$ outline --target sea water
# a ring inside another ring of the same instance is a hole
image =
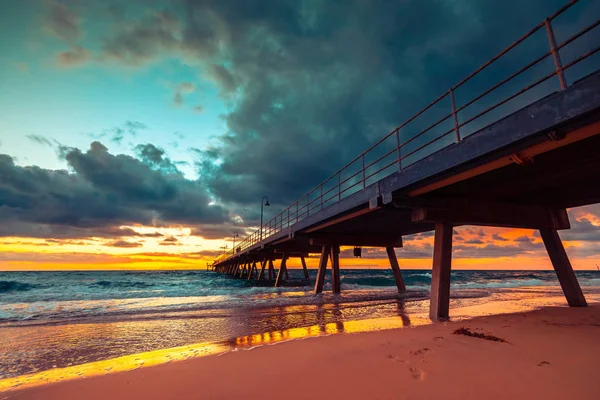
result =
[[[405,270],[403,275],[408,291],[402,295],[398,295],[391,270],[341,270],[342,295],[333,295],[327,282],[323,295],[312,295],[316,271],[310,270],[310,279],[305,279],[302,270],[290,270],[290,280],[280,288],[273,288],[273,282],[239,279],[207,271],[159,271],[137,272],[94,271],[52,272],[0,272],[0,379],[56,368],[61,368],[138,353],[202,343],[251,344],[296,335],[344,332],[361,321],[391,320],[393,327],[411,325],[410,316],[427,312],[431,271]],[[500,295],[527,298],[534,287],[537,296],[561,294],[554,271],[452,271],[452,307],[480,304]],[[587,293],[600,293],[600,271],[579,271],[576,276]]]

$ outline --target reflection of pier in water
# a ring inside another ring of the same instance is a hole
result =
[[[327,267],[331,263],[331,285],[333,293],[340,293],[340,246],[385,247],[399,292],[406,290],[394,248],[402,246],[402,236],[435,230],[430,306],[430,317],[448,318],[453,227],[465,225],[534,229],[539,232],[569,306],[587,306],[586,301],[557,231],[571,228],[566,209],[600,202],[600,70],[592,58],[600,49],[597,45],[599,19],[588,26],[573,26],[578,32],[567,38],[554,37],[553,24],[577,1],[571,1],[416,114],[244,240],[234,249],[215,260],[212,270],[239,278],[273,281],[277,288],[287,279],[287,259],[299,256],[307,278],[305,256],[320,253],[314,293],[322,293]],[[507,71],[505,78],[481,92],[472,82],[485,81],[491,65],[517,48],[523,50],[522,69]],[[541,49],[542,56],[535,59],[531,49]],[[561,52],[570,57],[565,64],[561,60]],[[279,270],[275,271],[274,260],[281,260]],[[570,46],[577,40],[581,47]]]
[[[396,302],[397,317],[391,317],[355,320],[343,320],[343,312],[337,304],[333,309],[325,308],[321,305],[309,306],[289,306],[276,308],[277,312],[273,317],[272,326],[284,326],[309,324],[305,326],[274,330],[238,337],[231,343],[236,346],[249,347],[270,344],[283,341],[343,333],[378,331],[382,329],[391,329],[411,326],[411,319],[406,311],[404,302],[400,300]]]

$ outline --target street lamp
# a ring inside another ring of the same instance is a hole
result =
[[[270,206],[270,204],[267,196],[263,196],[261,200],[261,212],[260,231],[260,239],[262,242],[263,236],[263,206]]]
[[[233,240],[233,249],[232,254],[235,254],[236,253],[235,248],[235,238],[239,236],[238,235],[237,233],[234,233]]]
[[[225,245],[219,248],[223,250],[222,254],[225,254],[228,247],[226,243]]]

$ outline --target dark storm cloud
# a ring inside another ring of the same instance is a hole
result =
[[[175,224],[190,226],[208,224],[214,234],[214,226],[228,222],[228,213],[220,206],[208,206],[211,199],[201,182],[187,180],[160,151],[151,145],[146,145],[142,153],[146,158],[139,159],[125,155],[113,155],[99,142],[94,142],[86,152],[73,148],[60,148],[72,171],[49,170],[34,166],[24,167],[15,164],[10,156],[0,154],[0,218],[4,222],[0,227],[0,234],[6,236],[59,237],[112,237],[120,235],[117,226],[138,224],[147,225],[158,225]],[[121,232],[125,236],[140,236],[134,232]],[[196,231],[203,234],[200,226]]]
[[[246,1],[176,0],[164,2],[164,7],[121,20],[104,39],[99,59],[131,67],[175,57],[198,69],[199,78],[215,82],[229,110],[224,116],[228,129],[214,146],[197,152],[197,169],[209,191],[225,203],[245,207],[268,194],[277,207],[287,206],[366,148],[490,58],[564,3],[560,0],[506,1],[450,2],[437,0],[394,2],[379,0],[367,2],[360,0],[336,1],[252,0]],[[500,69],[490,68],[483,79],[488,82],[505,78],[507,69],[520,67],[522,59],[508,57]],[[547,42],[537,42],[523,45],[523,51],[546,52]],[[483,89],[481,80],[464,89],[471,95]],[[176,90],[172,101],[177,105],[184,103],[183,92]],[[589,14],[598,6],[587,4]],[[403,140],[414,132],[402,132]]]
[[[9,222],[0,225],[0,236],[12,236],[60,239],[60,242],[64,242],[64,239],[77,238],[91,238],[89,237],[104,238],[133,237],[162,237],[163,235],[159,233],[155,233],[141,234],[129,228],[121,228],[117,226],[104,226],[82,227],[65,225],[29,222],[19,221],[14,219]]]
[[[175,58],[196,69],[200,79],[215,82],[228,111],[223,117],[228,127],[212,147],[194,150],[200,181],[195,183],[206,196],[211,195],[241,216],[247,225],[257,222],[259,215],[255,206],[263,195],[268,195],[273,206],[266,212],[281,210],[439,95],[562,5],[565,0],[453,1],[432,0],[395,2],[380,0],[317,1],[271,0],[173,0],[150,12],[123,15],[103,39],[98,60],[133,67]],[[491,68],[478,80],[457,95],[460,104],[523,65],[523,58],[518,55],[502,61],[498,68]],[[165,158],[160,149],[153,146],[136,148],[139,160],[148,168],[163,175],[176,170],[176,164]],[[141,184],[119,189],[128,193],[157,196],[154,202],[169,201],[169,184],[156,178],[151,189]],[[200,228],[206,235],[217,238],[238,224],[209,224]],[[566,24],[583,15],[593,15],[599,2],[583,2]],[[524,51],[534,54],[547,51],[547,42],[543,34],[539,42],[523,44]],[[99,179],[83,162],[79,173],[87,179]],[[175,90],[172,101],[177,105],[184,103],[183,92]],[[486,234],[478,228],[468,232],[481,238]],[[412,249],[410,254],[425,254],[430,249]],[[403,140],[416,132],[402,131]],[[556,21],[557,32],[564,22]],[[93,185],[107,185],[102,179]],[[117,134],[112,140],[123,140]]]
[[[560,2],[538,2],[519,7],[517,15],[508,6],[490,2],[373,2],[351,1],[341,3],[313,2],[303,8],[298,2],[234,2],[187,1],[181,46],[188,54],[212,61],[204,73],[220,85],[223,97],[234,99],[235,108],[226,117],[229,132],[223,136],[221,145],[200,154],[198,166],[213,193],[226,201],[251,204],[264,194],[271,194],[278,205],[289,204],[407,117],[493,54],[489,49],[499,49],[518,36]],[[511,24],[507,25],[498,15],[510,16]],[[232,55],[218,62],[217,55]]]

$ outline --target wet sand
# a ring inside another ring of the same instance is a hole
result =
[[[530,312],[482,317],[461,321],[374,332],[317,337],[256,347],[249,351],[237,351],[102,376],[74,380],[3,393],[4,397],[19,399],[122,399],[211,398],[218,399],[241,398],[275,398],[300,399],[322,397],[354,399],[377,398],[388,399],[451,398],[476,399],[532,398],[557,399],[561,398],[597,399],[600,395],[600,305],[594,304],[587,308],[550,307]],[[496,336],[507,341],[501,342],[454,334],[462,326],[473,332]]]

